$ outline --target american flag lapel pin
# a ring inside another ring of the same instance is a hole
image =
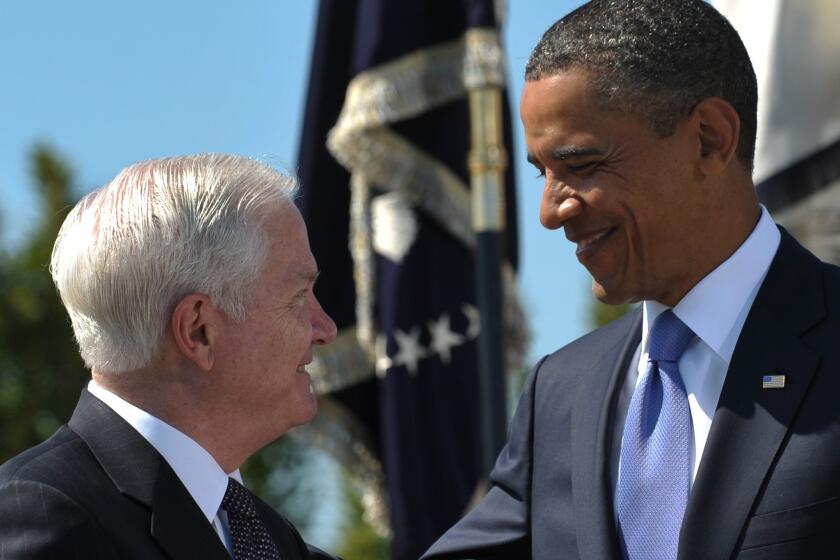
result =
[[[786,378],[785,375],[764,375],[762,379],[762,389],[781,389],[785,387]]]

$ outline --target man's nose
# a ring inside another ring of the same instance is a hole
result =
[[[336,325],[330,316],[324,311],[319,302],[315,300],[315,308],[312,322],[313,330],[313,343],[321,345],[330,344],[336,337],[337,333],[337,329]]]
[[[540,211],[540,220],[543,226],[548,229],[557,229],[563,227],[566,221],[580,214],[583,209],[583,203],[578,199],[574,197],[554,192],[550,188],[546,188],[543,194]]]

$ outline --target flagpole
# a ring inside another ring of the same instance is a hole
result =
[[[479,341],[479,353],[483,467],[485,476],[489,473],[506,440],[506,406],[504,366],[505,362],[502,323],[503,300],[501,270],[505,224],[504,178],[507,160],[502,138],[502,92],[499,86],[485,86],[469,90],[471,133],[471,150],[469,156],[471,187],[472,226],[476,235],[477,295],[481,326]]]

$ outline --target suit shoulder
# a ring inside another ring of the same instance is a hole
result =
[[[828,314],[828,319],[834,324],[840,321],[840,267],[834,265],[829,263],[821,262],[821,269],[823,296],[826,310]]]
[[[821,261],[821,266],[825,285],[827,290],[837,296],[840,291],[840,267],[833,264]]]
[[[0,466],[0,485],[13,481],[20,481],[27,480],[60,487],[68,472],[83,463],[88,466],[94,459],[84,442],[71,430],[66,426],[62,426],[55,434],[45,441],[19,454]]]
[[[4,557],[24,559],[51,558],[105,558],[113,556],[114,551],[109,549],[106,540],[102,538],[102,531],[93,517],[73,499],[59,489],[44,483],[30,480],[13,479],[0,482],[0,548],[4,553]]]
[[[566,369],[582,361],[590,361],[593,357],[601,355],[607,350],[626,342],[628,336],[641,320],[641,308],[629,312],[606,325],[588,333],[573,341],[544,358],[538,367],[539,370],[553,370],[561,368]]]

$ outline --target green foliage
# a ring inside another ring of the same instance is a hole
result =
[[[88,377],[75,345],[68,318],[48,273],[48,265],[53,242],[62,222],[73,202],[71,174],[68,165],[46,147],[38,145],[31,152],[30,164],[41,205],[41,218],[25,242],[0,259],[0,462],[45,439],[71,414],[80,392]]]
[[[389,540],[379,535],[370,524],[364,520],[364,508],[360,492],[349,476],[345,473],[342,477],[342,481],[346,503],[349,509],[342,532],[342,541],[335,553],[345,560],[388,560],[390,556],[390,544]]]

